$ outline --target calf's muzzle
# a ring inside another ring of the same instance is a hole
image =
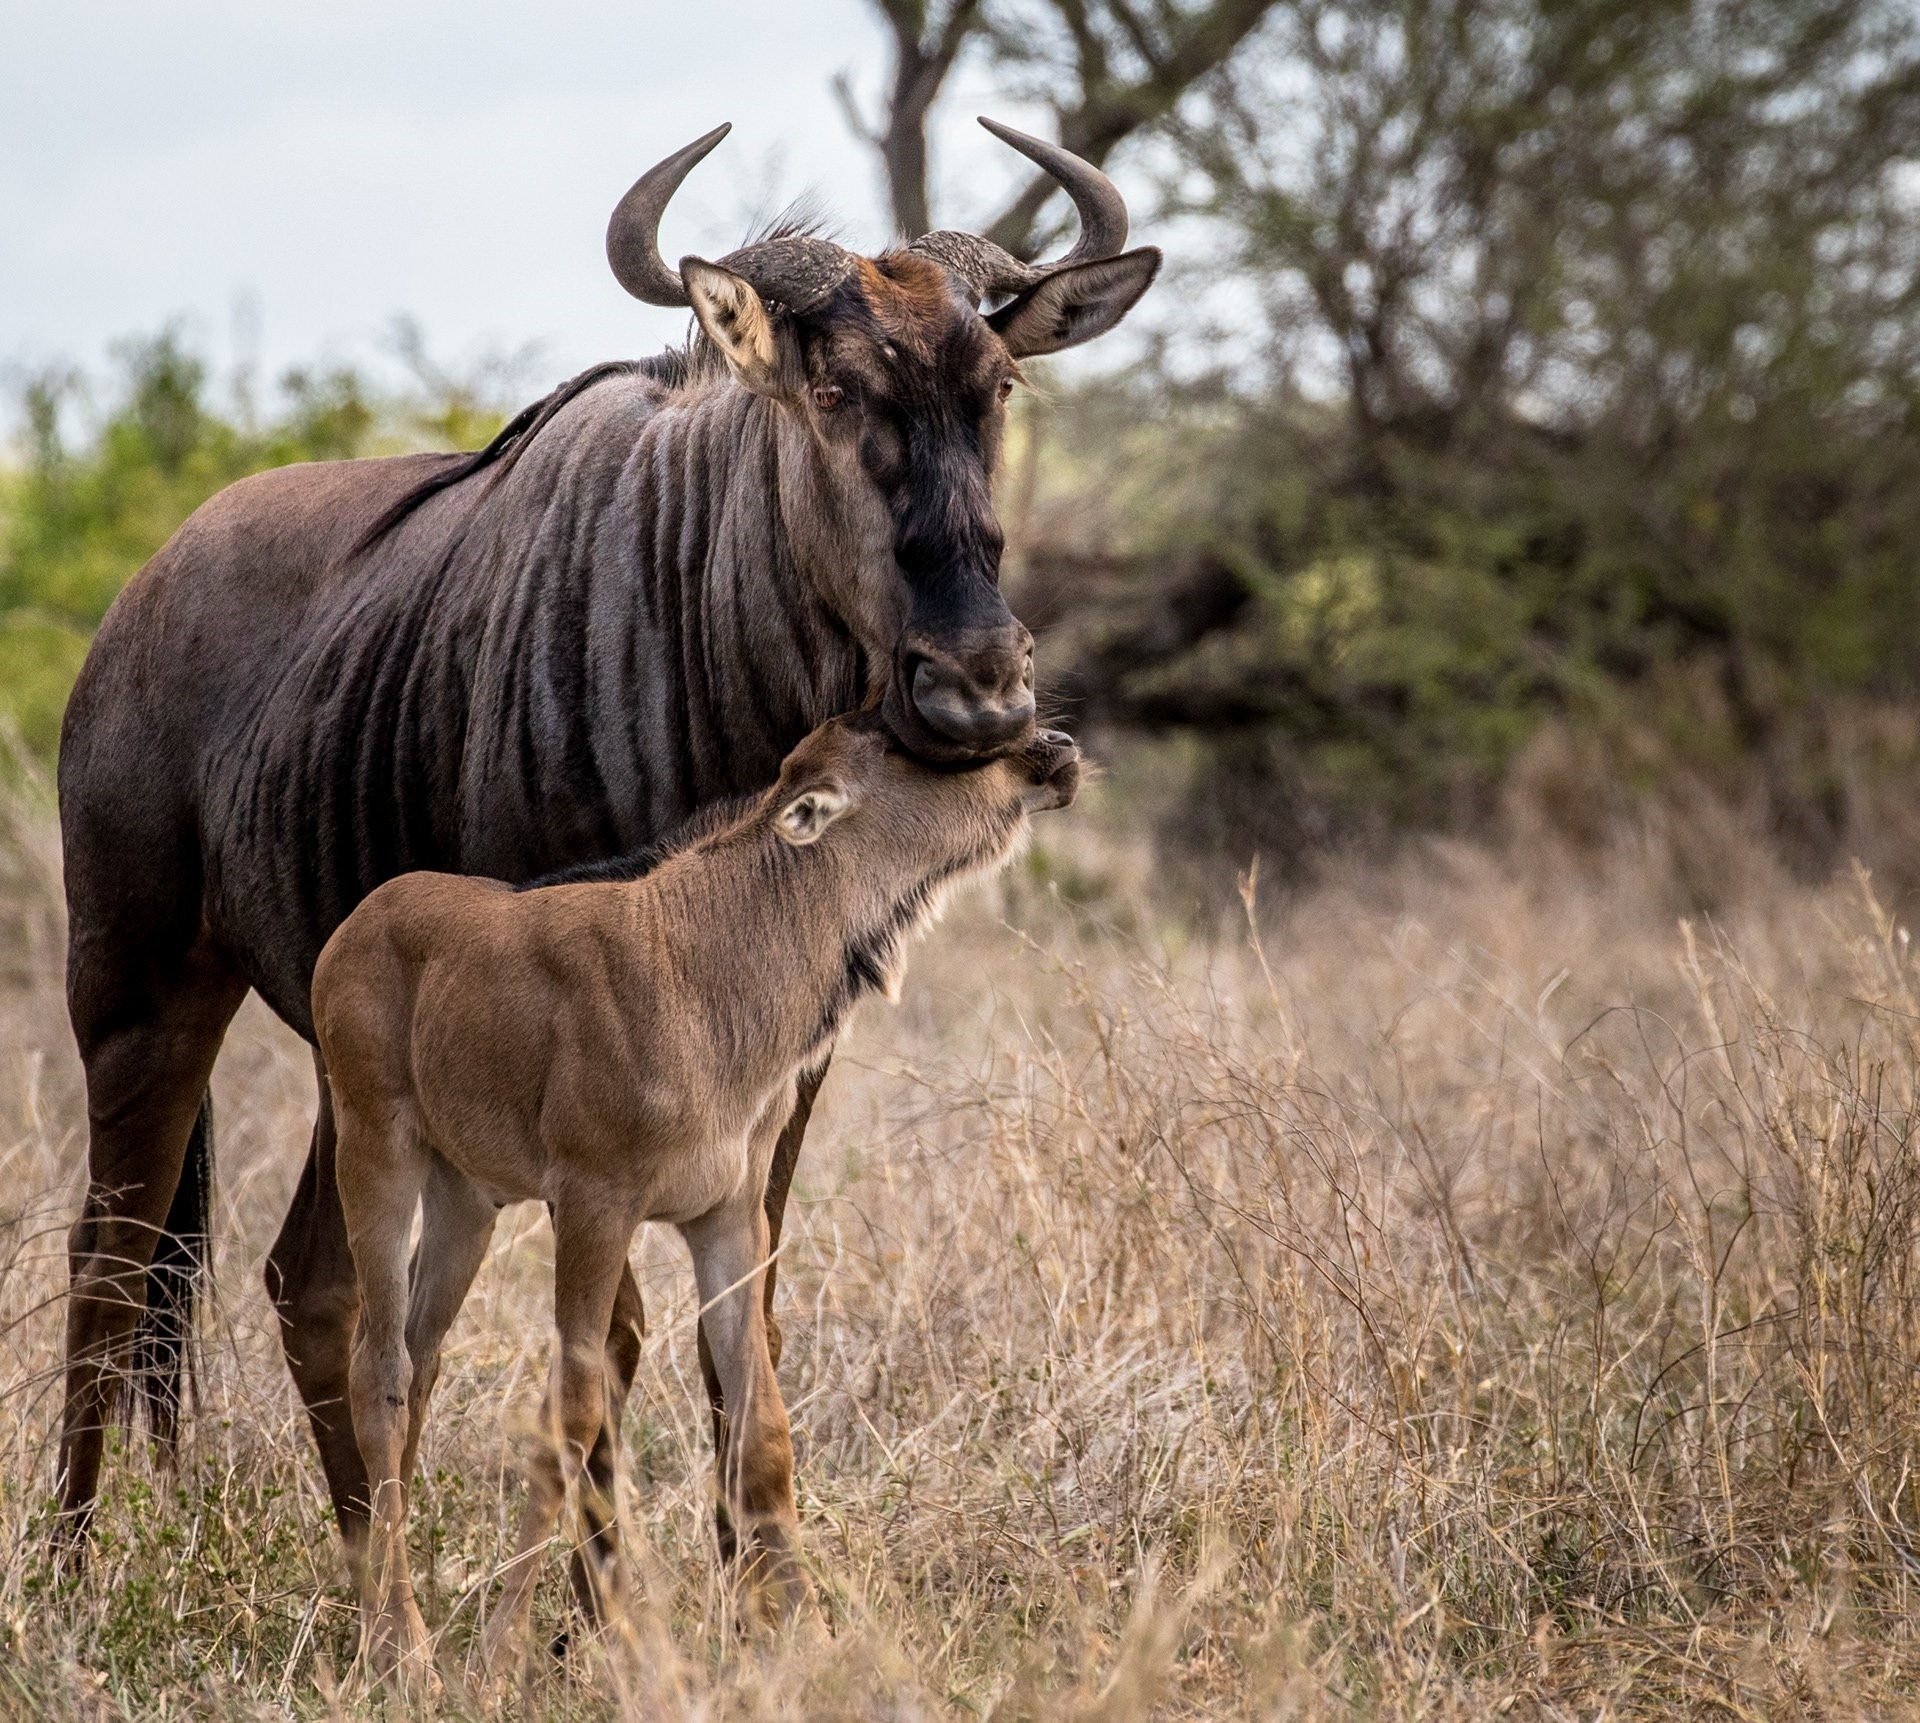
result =
[[[1077,796],[1081,778],[1081,755],[1077,745],[1066,733],[1055,730],[1038,730],[1020,753],[1019,758],[1038,794],[1029,799],[1029,811],[1067,807]]]

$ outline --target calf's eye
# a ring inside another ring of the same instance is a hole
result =
[[[824,412],[831,412],[843,404],[845,397],[844,392],[839,386],[828,384],[814,386],[811,392],[813,402],[817,409]]]
[[[1002,379],[998,387],[998,397],[1003,403],[1009,399],[1014,389],[1014,380],[1010,377]]]

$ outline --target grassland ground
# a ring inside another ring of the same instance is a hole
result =
[[[1199,931],[1138,851],[1104,838],[1098,791],[1004,883],[957,910],[920,955],[899,1009],[867,1008],[843,1047],[807,1150],[782,1260],[783,1380],[795,1420],[803,1526],[832,1638],[742,1639],[710,1551],[710,1468],[692,1336],[693,1287],[677,1242],[649,1235],[635,1249],[651,1326],[627,1422],[624,1499],[643,1595],[624,1632],[529,1666],[525,1716],[1886,1716],[1920,1709],[1920,1066],[1920,970],[1897,912],[1859,875],[1798,886],[1755,864],[1713,919],[1677,920],[1646,845],[1579,855],[1431,847]],[[175,1473],[130,1443],[114,1450],[90,1574],[62,1584],[45,1560],[68,1224],[80,1194],[84,1110],[61,1003],[56,834],[43,806],[20,805],[0,841],[0,1716],[371,1716],[378,1702],[343,1688],[354,1624],[314,1460],[284,1372],[259,1270],[302,1158],[313,1093],[305,1050],[250,1004],[218,1069],[217,1281],[196,1414]],[[547,1362],[549,1235],[538,1213],[512,1212],[455,1332],[427,1434],[414,1524],[424,1612],[457,1670],[510,1542],[522,1442]],[[557,1551],[536,1612],[543,1639],[567,1622]]]

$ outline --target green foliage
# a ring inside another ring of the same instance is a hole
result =
[[[1106,544],[1130,555],[1132,594],[1090,626],[1088,691],[1117,719],[1233,732],[1223,756],[1243,778],[1256,757],[1289,836],[1304,797],[1333,818],[1478,816],[1515,751],[1548,715],[1596,725],[1648,718],[1656,688],[1715,681],[1720,697],[1672,726],[1695,757],[1764,755],[1809,712],[1834,699],[1910,701],[1920,690],[1920,216],[1909,156],[1920,120],[1920,19],[1904,6],[1819,0],[1629,5],[1617,0],[1398,0],[1385,6],[1308,5],[1288,12],[1187,150],[1206,208],[1238,234],[1240,275],[1259,297],[1265,361],[1182,383],[1148,372],[1077,395],[1049,483],[1127,500],[1106,522]],[[1229,570],[1244,602],[1196,607],[1181,571],[1198,563],[1208,582]]]
[[[67,697],[90,643],[90,633],[30,607],[0,611],[0,713],[15,727],[30,753],[46,761],[53,757]]]
[[[485,441],[502,421],[497,398],[503,376],[487,368],[474,380],[455,379],[430,367],[417,332],[403,325],[394,343],[417,379],[410,395],[383,401],[361,375],[345,366],[295,370],[283,377],[268,411],[259,410],[241,381],[220,404],[207,367],[173,329],[119,345],[104,405],[95,408],[83,379],[65,370],[40,376],[25,390],[26,434],[17,466],[0,469],[0,720],[16,725],[33,753],[51,759],[67,692],[96,626],[121,588],[202,501],[240,477],[290,463]]]
[[[86,630],[97,624],[121,586],[206,496],[245,475],[298,460],[336,458],[363,452],[376,426],[364,385],[351,372],[293,373],[285,380],[281,409],[262,424],[242,411],[223,414],[211,404],[207,368],[170,329],[151,339],[125,343],[119,349],[114,398],[77,448],[65,424],[81,403],[79,382],[69,375],[41,378],[28,389],[29,440],[25,467],[5,487],[4,537],[0,537],[0,609],[12,614],[29,608],[52,622]]]

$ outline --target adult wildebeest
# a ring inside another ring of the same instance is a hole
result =
[[[760,1282],[768,1251],[767,1172],[803,1073],[814,1067],[863,992],[896,992],[908,943],[932,920],[950,889],[1009,860],[1035,811],[1068,805],[1080,780],[1078,752],[1066,736],[1042,730],[1020,752],[963,769],[918,763],[867,713],[823,724],[788,756],[774,785],[667,855],[567,871],[529,891],[448,873],[408,873],[375,889],[331,937],[314,971],[313,1018],[338,1124],[337,1178],[363,1309],[350,1366],[351,1407],[375,1508],[362,1588],[362,1654],[376,1672],[428,1677],[428,1635],[414,1596],[406,1545],[409,1483],[443,1335],[464,1300],[504,1201],[546,1200],[554,1224],[556,1352],[543,1423],[556,1442],[535,1456],[519,1546],[487,1631],[485,1660],[498,1674],[526,1619],[540,1552],[605,1420],[604,1342],[633,1231],[645,1219],[675,1224],[691,1249],[712,1356],[730,1408],[722,1486],[755,1594],[772,1615],[804,1603],[788,1420],[772,1368]],[[613,1614],[625,1592],[611,1500],[596,1504],[589,1581]],[[413,1272],[408,1249],[416,1209],[423,1220]]]
[[[105,618],[66,712],[58,774],[70,924],[67,996],[88,1085],[90,1187],[74,1229],[60,1469],[64,1527],[77,1540],[92,1510],[114,1362],[130,1343],[159,1435],[171,1437],[205,1238],[213,1145],[207,1083],[225,1028],[249,987],[311,1042],[308,984],[321,946],[358,900],[394,874],[424,868],[522,881],[569,863],[633,850],[707,802],[765,783],[805,733],[883,686],[886,722],[927,759],[982,758],[1022,744],[1033,728],[1030,641],[997,590],[1002,542],[988,489],[1017,361],[1102,334],[1142,296],[1160,261],[1152,248],[1124,252],[1126,209],[1105,176],[1055,145],[990,128],[1060,181],[1079,209],[1081,238],[1057,265],[1027,266],[978,236],[941,231],[871,259],[805,233],[775,234],[721,260],[664,265],[656,241],[663,206],[725,126],[649,170],[615,209],[606,248],[621,284],[647,303],[692,307],[700,333],[686,352],[592,370],[520,414],[485,451],[292,467],[239,482],[204,505],[130,583]],[[265,1274],[353,1564],[367,1531],[366,1479],[345,1404],[356,1297],[334,1177],[333,1125],[324,1079],[308,1161]],[[818,1074],[801,1088],[765,1193],[774,1240]],[[641,1310],[630,1275],[621,1284],[608,1350],[618,1393],[636,1364]],[[702,1346],[719,1437],[722,1393]]]

